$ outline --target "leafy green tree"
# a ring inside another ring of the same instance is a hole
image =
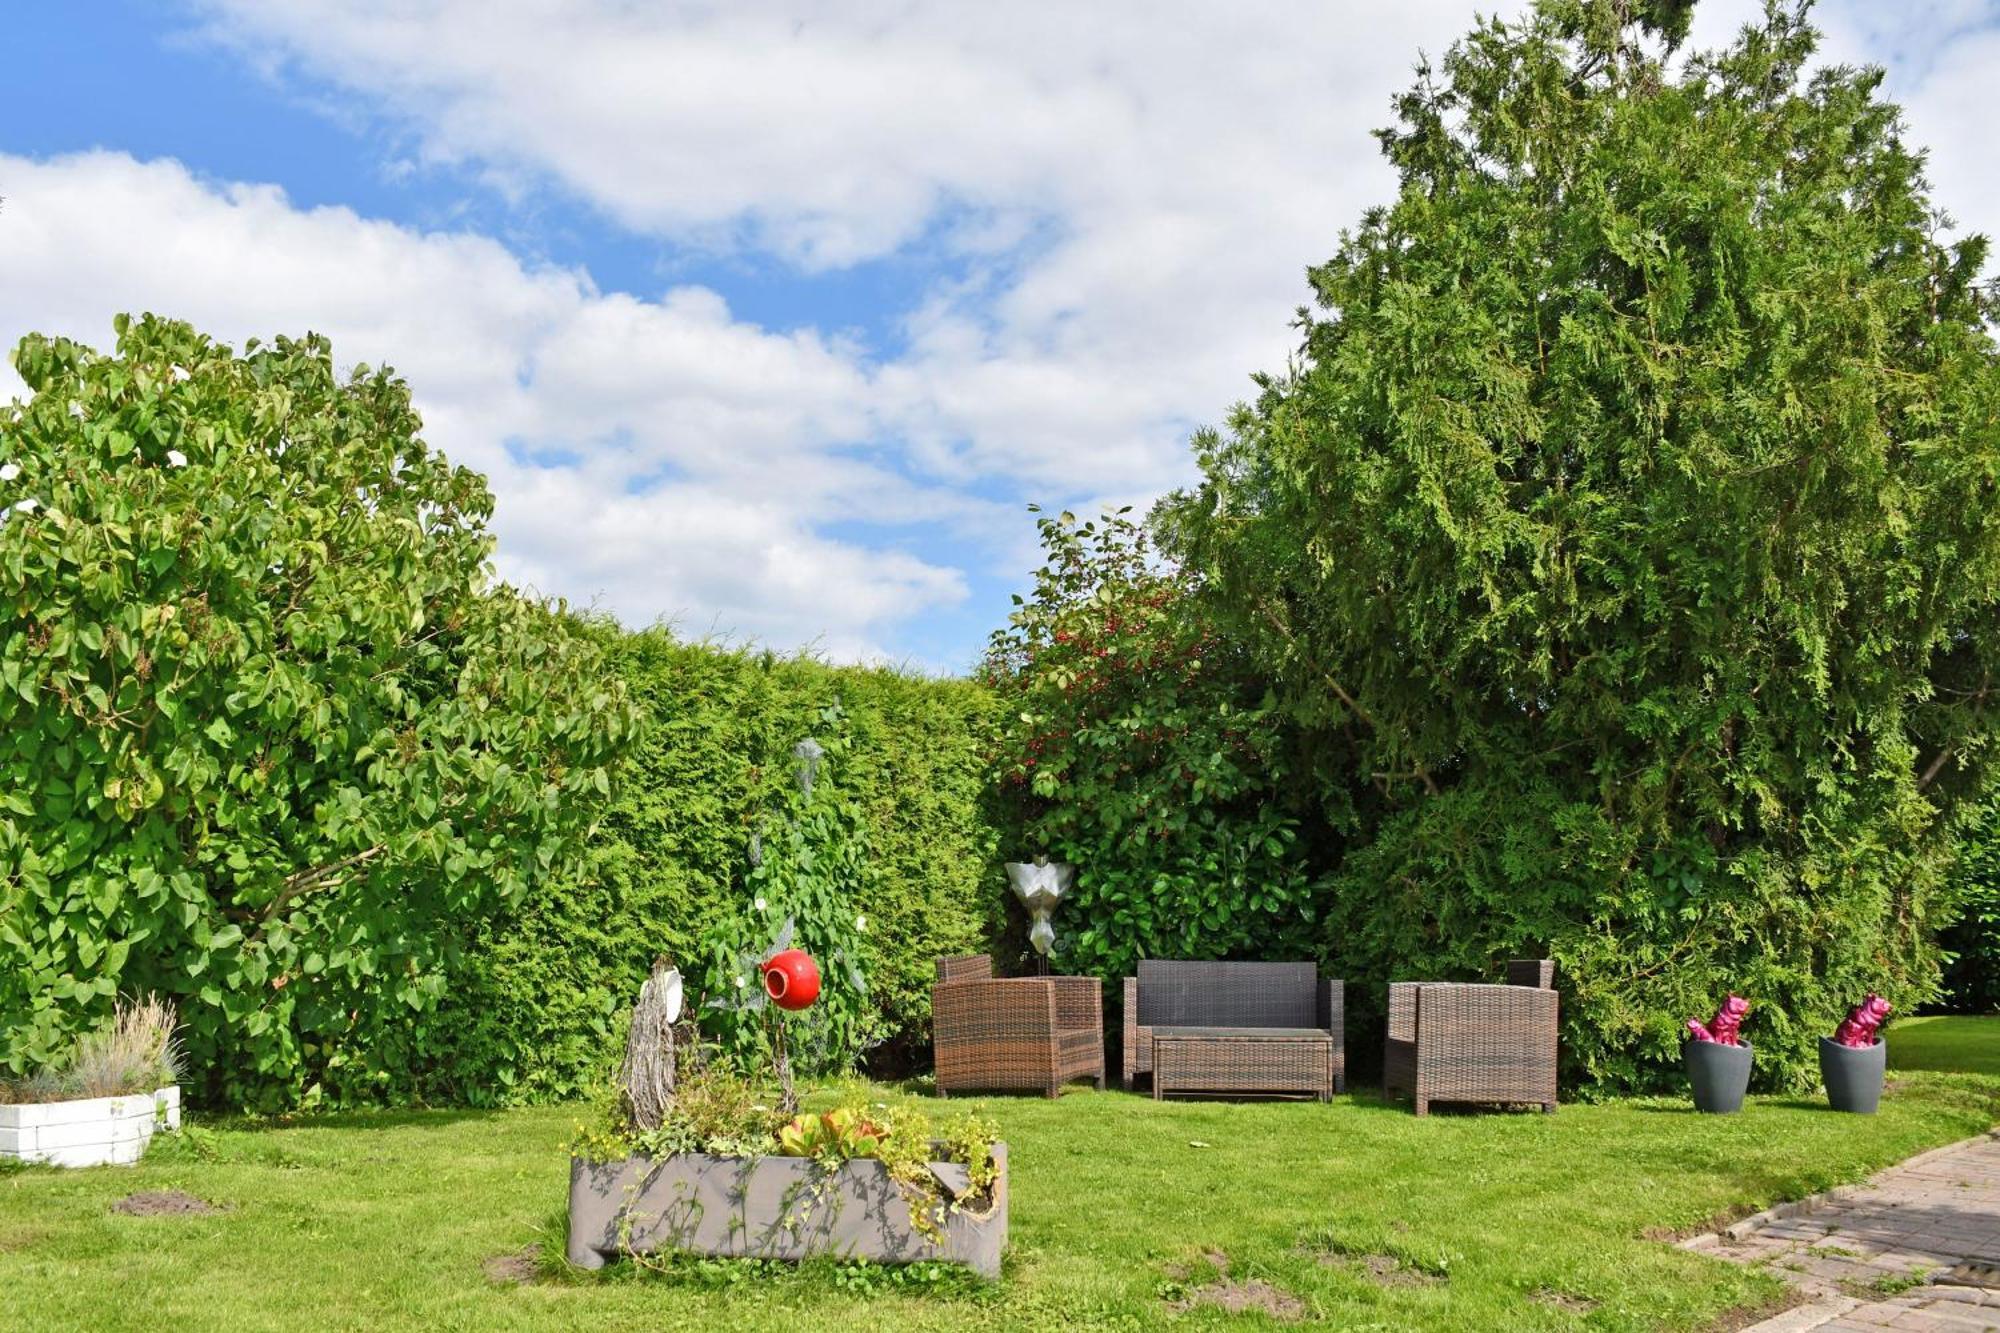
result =
[[[1323,735],[1328,780],[1362,813],[1327,911],[1329,952],[1372,980],[1431,972],[1488,978],[1500,957],[1549,951],[1562,963],[1569,1068],[1614,1086],[1657,1081],[1672,1060],[1678,1022],[1736,989],[1757,1004],[1750,1031],[1770,1080],[1806,1079],[1815,1037],[1870,988],[1908,1009],[1934,993],[1951,825],[1985,786],[1992,750],[2000,570],[2000,392],[1983,237],[1951,240],[1876,69],[1806,68],[1816,40],[1802,5],[1773,3],[1724,50],[1684,56],[1687,4],[1544,0],[1522,22],[1484,21],[1397,100],[1398,123],[1378,136],[1401,184],[1315,269],[1296,362],[1198,447],[1205,481],[1160,514],[1173,549],[1201,569],[1297,717]]]
[[[449,922],[525,896],[571,858],[631,725],[630,708],[560,612],[488,584],[490,494],[478,474],[452,466],[422,442],[406,386],[388,371],[361,367],[341,381],[324,338],[249,345],[240,358],[181,323],[118,319],[118,353],[105,357],[64,339],[26,338],[13,358],[33,397],[1,411],[0,646],[0,1070],[45,1062],[69,1033],[93,1024],[120,990],[157,990],[178,1000],[193,1073],[208,1094],[230,1104],[267,1107],[368,1096],[398,1066],[423,1059],[422,1031],[392,1018],[434,1007],[444,984]]]
[[[1243,652],[1218,635],[1186,573],[1157,560],[1143,531],[1122,511],[1082,523],[1069,513],[1037,520],[1046,556],[1033,590],[991,641],[982,674],[1001,699],[1002,730],[995,765],[1002,824],[1014,837],[1013,858],[1044,854],[1078,866],[1076,885],[1057,918],[1063,969],[1110,978],[1127,974],[1140,957],[1298,956],[1312,943],[1314,886],[1300,835],[1304,809],[1291,788],[1291,746],[1268,689]]]

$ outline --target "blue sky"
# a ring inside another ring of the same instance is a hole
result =
[[[1437,51],[1472,20],[1472,3],[1080,7],[1038,1],[984,8],[894,0],[629,6],[609,0],[188,0],[184,2],[13,6],[6,18],[9,73],[0,90],[0,340],[40,327],[104,343],[114,311],[147,308],[188,317],[222,338],[320,329],[344,360],[388,361],[408,374],[434,443],[493,478],[502,576],[643,623],[665,616],[686,631],[955,671],[969,665],[1035,561],[1027,505],[1142,504],[1188,476],[1187,433],[1222,416],[1254,370],[1281,365],[1306,266],[1330,254],[1340,228],[1390,188],[1369,136],[1420,48]],[[1932,160],[1940,197],[1964,223],[1989,231],[2000,207],[1983,109],[2000,51],[2000,12],[1981,0],[1890,6],[1853,1],[1820,7],[1830,58],[1882,62]],[[1707,0],[1699,31],[1718,37],[1751,11],[1745,0]]]

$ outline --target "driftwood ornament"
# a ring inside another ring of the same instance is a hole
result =
[[[681,974],[661,956],[655,962],[633,1008],[621,1081],[633,1128],[644,1131],[658,1128],[672,1103],[676,1087],[676,1055],[673,1027],[682,1014],[684,991]]]

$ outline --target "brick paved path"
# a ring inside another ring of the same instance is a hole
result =
[[[1692,1238],[1683,1245],[1735,1261],[1762,1266],[1802,1288],[1812,1300],[1757,1326],[1748,1333],[1845,1333],[1884,1329],[1952,1331],[2000,1328],[2000,1137],[1990,1135],[1916,1157],[1857,1186],[1844,1187],[1807,1203],[1772,1210],[1713,1235]]]

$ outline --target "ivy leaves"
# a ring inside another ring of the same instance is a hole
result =
[[[705,1020],[732,1055],[752,1065],[765,1053],[768,1037],[761,994],[761,964],[781,948],[798,947],[813,957],[822,972],[821,997],[799,1017],[792,1059],[805,1073],[845,1072],[882,1033],[881,1015],[870,995],[865,970],[874,952],[867,942],[868,828],[861,811],[832,781],[833,771],[853,747],[838,704],[818,710],[819,735],[800,743],[792,753],[798,781],[777,784],[776,808],[761,816],[749,849],[740,906],[706,933]]]

